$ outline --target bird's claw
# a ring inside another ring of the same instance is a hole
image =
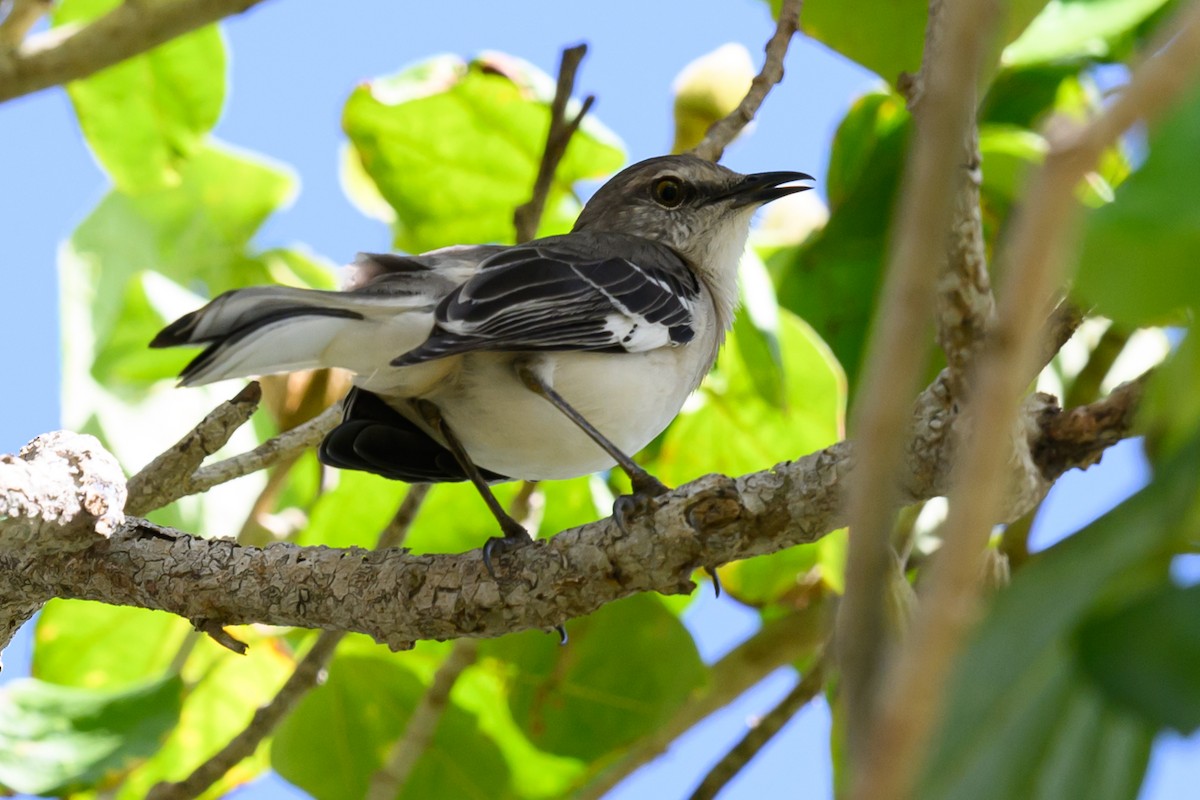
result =
[[[613,507],[613,517],[619,529],[626,534],[630,533],[628,525],[632,517],[648,512],[651,508],[652,500],[669,492],[670,488],[646,472],[640,475],[631,476],[634,492],[629,495],[623,495],[616,498]]]
[[[561,624],[554,626],[553,630],[558,633],[560,638],[559,645],[564,647],[568,642],[568,636],[564,626]]]
[[[706,567],[705,569],[711,577],[714,593],[714,597],[719,599],[722,593],[722,586],[719,575],[715,567]]]
[[[506,530],[503,536],[489,538],[482,548],[482,559],[486,570],[492,579],[496,581],[496,575],[493,565],[493,558],[497,556],[532,542],[532,538],[524,528],[512,531]]]

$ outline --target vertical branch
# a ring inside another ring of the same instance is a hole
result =
[[[1158,53],[1136,69],[1127,87],[1094,122],[1072,136],[1051,136],[1051,150],[1033,182],[1012,229],[1011,245],[1004,254],[1006,279],[995,333],[980,364],[976,391],[968,408],[969,436],[963,447],[945,529],[951,532],[930,569],[922,601],[909,639],[887,677],[867,750],[870,756],[855,785],[854,798],[909,797],[931,733],[941,716],[944,690],[965,637],[978,614],[979,600],[978,566],[1004,493],[1007,461],[1013,451],[1018,401],[1038,356],[1039,333],[1054,292],[1065,276],[1066,251],[1078,212],[1074,189],[1112,141],[1137,119],[1152,120],[1178,98],[1200,72],[1200,3],[1192,2],[1157,38],[1149,52]]]
[[[941,0],[932,1],[921,77],[923,87],[912,150],[900,200],[897,226],[878,318],[874,328],[853,428],[862,449],[849,487],[848,508],[851,531],[845,597],[839,618],[838,656],[842,669],[848,740],[852,764],[863,760],[877,682],[877,671],[885,655],[886,630],[884,600],[890,562],[889,537],[898,499],[897,476],[908,431],[908,403],[896,401],[916,394],[926,354],[921,346],[931,313],[934,284],[945,255],[946,237],[953,210],[953,182],[963,139],[970,124],[973,92],[992,5],[988,0],[942,4]]]

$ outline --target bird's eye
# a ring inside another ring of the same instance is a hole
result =
[[[679,178],[667,177],[655,181],[651,188],[653,199],[662,206],[669,208],[677,207],[685,200],[687,193],[685,184]]]

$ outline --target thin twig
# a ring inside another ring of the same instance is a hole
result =
[[[1070,261],[1064,255],[1079,208],[1073,190],[1110,144],[1136,120],[1151,122],[1180,97],[1200,69],[1200,3],[1193,2],[1164,27],[1149,52],[1157,54],[1136,68],[1126,89],[1090,124],[1064,141],[1051,136],[1051,152],[1035,177],[1012,229],[1011,245],[1003,255],[1006,278],[995,335],[980,365],[978,387],[968,412],[974,424],[962,452],[945,528],[955,534],[947,537],[927,576],[923,599],[908,640],[886,680],[868,749],[871,756],[852,796],[860,798],[909,797],[931,733],[940,718],[952,666],[979,611],[979,562],[1002,498],[1007,461],[1013,452],[1011,438],[1025,377],[1037,354],[1037,340],[1046,308]]]
[[[125,508],[126,513],[139,516],[167,505],[188,494],[191,476],[204,460],[225,445],[236,430],[249,420],[257,408],[262,396],[261,387],[257,382],[251,382],[230,400],[223,403],[211,412],[191,431],[170,448],[154,459],[127,482],[128,497]]]
[[[780,702],[754,723],[746,733],[707,774],[691,796],[691,800],[711,800],[763,749],[796,714],[816,696],[823,686],[825,669],[824,657],[817,659],[804,677]]]
[[[942,4],[936,0],[931,5],[927,40],[938,45],[927,47],[921,70],[923,89],[898,215],[895,242],[871,342],[852,430],[860,442],[858,465],[849,487],[848,510],[851,525],[845,599],[841,609],[837,645],[842,677],[841,696],[846,707],[847,737],[852,765],[864,756],[880,666],[889,643],[884,594],[893,560],[889,539],[898,502],[897,479],[910,424],[909,407],[895,398],[914,397],[927,354],[921,346],[932,309],[935,280],[945,257],[947,234],[953,211],[953,185],[963,141],[972,119],[974,87],[992,4],[987,0]]]
[[[553,182],[556,171],[571,139],[594,102],[594,96],[589,95],[576,115],[569,121],[565,118],[566,108],[574,89],[575,77],[580,64],[587,51],[586,43],[562,50],[555,96],[552,102],[546,141],[540,162],[531,199],[514,211],[514,223],[518,243],[528,241],[535,237]]]
[[[318,684],[326,666],[346,632],[325,630],[321,632],[307,654],[297,665],[285,683],[267,704],[257,709],[249,724],[215,754],[200,765],[184,781],[157,784],[149,795],[150,800],[189,800],[200,795],[243,759],[250,756],[308,691]],[[428,484],[419,484],[411,487],[392,519],[380,534],[375,549],[400,546],[407,534],[429,490]]]
[[[234,14],[242,13],[263,0],[171,0],[167,2],[126,2],[53,45],[40,46],[39,37],[25,41],[25,46],[9,57],[0,57],[0,102],[82,78],[153,48],[170,40]],[[53,31],[46,35],[53,38],[60,34]]]
[[[341,421],[342,411],[341,404],[335,404],[310,421],[270,439],[250,451],[196,470],[187,482],[185,494],[197,494],[234,479],[269,467],[285,458],[314,446]]]
[[[372,775],[366,795],[367,800],[392,800],[400,795],[418,761],[428,748],[448,703],[451,691],[464,670],[475,662],[478,652],[478,640],[461,639],[455,642],[449,654],[439,667],[431,683],[407,722],[403,736],[395,742],[385,757],[383,766]]]
[[[52,0],[11,0],[7,14],[0,23],[0,52],[10,52],[21,44],[30,30],[42,16],[48,12],[52,5]]]
[[[570,794],[578,800],[598,800],[627,776],[665,751],[670,743],[714,712],[726,706],[776,669],[810,655],[823,644],[828,633],[828,606],[815,597],[813,604],[786,616],[769,621],[749,639],[712,665],[709,680],[704,688],[692,696],[668,721],[628,748],[620,760],[597,775],[577,793]]]
[[[802,0],[784,0],[781,6],[776,29],[766,45],[764,65],[753,80],[747,94],[733,111],[710,127],[701,142],[689,151],[693,155],[711,161],[719,161],[725,149],[745,126],[753,120],[765,98],[772,88],[782,80],[784,75],[783,62],[791,40],[798,29]]]

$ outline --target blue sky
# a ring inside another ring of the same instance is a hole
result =
[[[217,137],[292,166],[303,182],[295,203],[269,221],[256,241],[264,247],[301,242],[335,262],[349,261],[357,250],[388,250],[391,236],[385,226],[360,214],[343,195],[337,178],[341,106],[356,83],[441,52],[470,56],[486,49],[512,53],[553,74],[561,47],[586,40],[591,48],[578,76],[577,89],[598,95],[594,113],[624,140],[631,161],[662,153],[672,143],[671,84],[678,71],[692,59],[730,41],[745,43],[757,63],[773,25],[761,0],[610,0],[604,3],[518,2],[400,3],[372,0],[349,4],[304,0],[273,0],[224,26],[231,53],[231,89]],[[58,426],[56,249],[101,196],[108,183],[83,144],[65,93],[53,90],[0,105],[0,265],[8,276],[10,290],[0,294],[0,339],[7,384],[0,416],[0,452],[13,452],[31,437]],[[878,83],[877,77],[800,38],[788,54],[785,82],[767,99],[752,133],[729,149],[724,163],[742,171],[801,169],[823,180],[832,131],[855,97]],[[746,718],[763,712],[791,688],[792,676],[781,671],[676,744],[667,754],[620,786],[612,797],[685,797],[708,765],[742,734]],[[723,798],[779,797],[805,785],[804,796],[829,797],[827,709],[819,702],[802,712],[726,792]],[[1119,501],[1145,479],[1136,446],[1127,446],[1085,476],[1064,481],[1039,525],[1040,541],[1056,539]],[[726,600],[702,598],[686,617],[707,660],[718,657],[755,630],[756,616]],[[1200,744],[1167,739],[1158,748],[1144,798],[1179,798],[1200,765]],[[3,680],[27,671],[27,642],[6,652]],[[240,797],[287,797],[287,785],[277,780],[257,783],[238,793]]]

